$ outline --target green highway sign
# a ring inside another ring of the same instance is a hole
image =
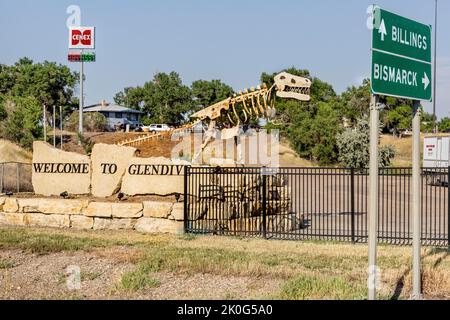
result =
[[[372,34],[372,65],[371,80],[372,90],[373,94],[401,97],[416,100],[431,100],[432,93],[431,48],[431,27],[384,10],[376,6],[374,13],[374,26]]]

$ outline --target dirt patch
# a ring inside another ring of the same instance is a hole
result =
[[[123,274],[134,269],[134,261],[133,254],[128,255],[124,249],[114,250],[115,253],[121,252],[118,257],[107,256],[98,252],[57,253],[46,255],[31,254],[18,250],[3,250],[0,254],[0,260],[5,267],[0,270],[0,299],[144,299],[159,300],[178,299],[230,299],[263,298],[277,291],[280,285],[281,280],[231,276],[223,276],[204,274],[185,275],[165,272],[157,272],[149,275],[159,283],[156,287],[134,291],[125,291],[120,288],[120,281]],[[81,285],[80,289],[69,289],[71,271],[74,267],[80,269]]]

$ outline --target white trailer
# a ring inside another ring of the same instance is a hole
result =
[[[435,136],[433,137],[426,137],[424,140],[423,165],[425,171],[428,171],[430,179],[429,183],[436,185],[448,185],[448,175],[445,169],[448,169],[450,165],[450,136]]]

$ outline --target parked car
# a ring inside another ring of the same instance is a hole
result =
[[[148,126],[148,131],[152,133],[164,132],[167,131],[171,130],[171,127],[169,125],[165,124],[150,124],[152,125]]]

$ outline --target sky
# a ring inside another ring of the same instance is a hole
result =
[[[79,71],[79,64],[67,62],[68,47],[67,10],[68,5],[78,5],[81,9],[81,25],[96,27],[96,62],[85,65],[85,105],[93,104],[105,99],[112,102],[115,94],[126,87],[141,85],[152,79],[156,72],[178,72],[187,86],[199,79],[208,80],[219,79],[238,90],[258,85],[261,72],[276,72],[292,66],[310,70],[311,74],[332,85],[339,94],[351,85],[359,85],[364,78],[370,77],[371,33],[365,24],[368,18],[366,8],[376,0],[280,0],[276,1],[236,0],[221,1],[201,0],[39,0],[0,0],[0,64],[12,64],[25,55],[37,62],[48,60],[67,65],[73,70]],[[450,0],[439,0],[437,66],[437,96],[436,101],[438,117],[450,116]],[[386,9],[430,25],[434,25],[434,0],[377,0],[376,4]],[[424,103],[426,112],[432,112],[431,103]]]

